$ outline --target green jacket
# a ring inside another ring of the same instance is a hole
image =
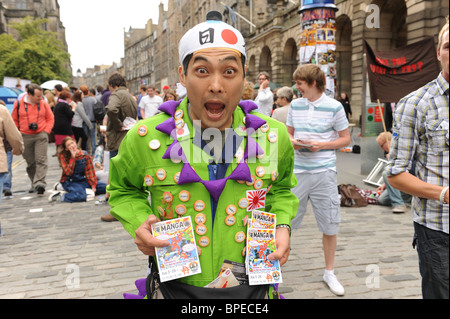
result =
[[[298,199],[290,190],[298,184],[293,172],[294,152],[284,124],[254,111],[248,113],[255,115],[268,122],[270,129],[265,133],[259,129],[251,135],[266,153],[262,158],[248,157],[248,165],[251,175],[259,181],[252,184],[240,181],[227,180],[223,191],[218,201],[213,224],[211,206],[212,198],[205,186],[199,182],[178,185],[176,181],[183,166],[183,162],[176,163],[169,159],[163,159],[165,152],[174,140],[168,135],[157,130],[158,125],[170,118],[168,114],[162,113],[138,122],[127,134],[120,146],[118,155],[111,160],[108,191],[110,195],[111,214],[121,221],[124,227],[134,239],[136,230],[152,213],[163,220],[169,218],[177,218],[176,211],[187,210],[184,216],[191,215],[194,229],[197,225],[195,217],[202,212],[206,217],[206,234],[195,234],[197,245],[201,250],[200,260],[202,273],[178,280],[193,285],[202,287],[216,278],[222,264],[225,259],[243,263],[245,259],[243,251],[247,241],[239,235],[246,234],[245,217],[251,217],[251,207],[277,214],[277,224],[288,224],[295,217],[298,207]],[[210,175],[208,164],[211,157],[193,143],[194,130],[187,112],[187,98],[176,108],[183,111],[183,118],[189,130],[190,134],[177,138],[191,166],[202,180],[208,180]],[[241,148],[245,149],[246,131],[242,129],[245,114],[240,107],[236,107],[232,127],[239,136],[243,136]],[[230,204],[237,209],[235,222],[228,220],[229,226],[225,222]],[[228,167],[225,176],[229,176],[237,166],[236,156]],[[267,135],[273,131],[278,133],[276,141],[270,142]],[[173,199],[169,204],[163,197],[164,192],[170,192]],[[265,197],[265,207],[260,207],[264,202],[261,196],[259,202],[254,198],[262,193]],[[194,204],[200,200],[204,202],[204,209]],[[240,208],[239,203],[245,207],[245,198],[250,205],[246,208]],[[160,146],[155,149],[155,144]]]

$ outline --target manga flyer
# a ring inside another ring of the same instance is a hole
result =
[[[160,222],[152,225],[153,237],[163,240],[168,240],[171,244],[166,247],[155,247],[160,277],[161,282],[172,280],[201,273],[201,269],[190,215],[189,216],[179,218]]]
[[[275,238],[276,226],[276,214],[266,212],[253,209],[251,222],[249,224],[247,232],[247,241],[246,264],[247,272],[249,279],[249,285],[254,285],[276,283],[282,283],[281,269],[278,260],[274,261],[267,260],[267,256],[276,250]]]
[[[248,271],[249,281],[249,285],[273,284],[282,283],[281,268],[278,260],[272,261],[268,260],[267,256],[276,250],[275,239],[275,229],[260,229],[248,228],[247,245]]]
[[[263,229],[275,229],[276,223],[276,214],[274,214],[262,211],[257,210],[253,210],[252,214],[252,218],[250,226],[250,228]]]

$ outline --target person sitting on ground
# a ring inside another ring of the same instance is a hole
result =
[[[99,194],[105,194],[106,190],[106,184],[97,181],[93,163],[91,158],[86,151],[80,150],[72,137],[66,137],[62,142],[63,149],[59,152],[58,157],[62,170],[62,174],[60,182],[65,191],[66,192],[56,192],[49,197],[49,201],[80,202],[86,201]]]
[[[392,206],[392,213],[406,213],[406,207],[405,203],[411,203],[411,195],[402,192],[392,187],[389,183],[387,177],[387,173],[385,170],[382,175],[384,182],[376,191],[380,194],[378,201],[379,204],[385,206]],[[389,151],[392,137],[392,133],[388,132],[383,132],[378,135],[376,140],[381,149],[386,152],[386,158],[389,158]]]

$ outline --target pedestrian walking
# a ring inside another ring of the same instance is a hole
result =
[[[140,101],[139,106],[141,110],[141,114],[143,119],[150,117],[158,113],[158,107],[162,104],[163,100],[161,97],[156,94],[156,91],[154,86],[151,85],[147,87],[147,94],[142,97]]]
[[[340,219],[340,203],[337,185],[336,157],[335,150],[350,144],[350,135],[344,109],[339,102],[325,95],[325,75],[318,65],[308,64],[299,66],[293,75],[297,90],[302,93],[302,98],[292,101],[288,114],[286,125],[295,150],[295,159],[294,172],[297,178],[301,182],[293,191],[299,199],[300,203],[297,215],[292,222],[293,228],[299,228],[306,210],[308,201],[311,201],[319,230],[323,233],[322,238],[325,262],[325,269],[323,278],[332,292],[338,295],[344,295],[345,290],[334,273],[334,263]]]
[[[116,73],[116,74],[111,75],[108,82],[111,93],[108,104],[106,108],[107,112],[106,116],[107,120],[106,137],[106,150],[109,151],[109,159],[113,158],[118,154],[120,145],[130,127],[124,127],[124,123],[126,119],[137,120],[137,103],[133,96],[128,92],[125,79],[120,74]],[[117,219],[110,214],[102,215],[100,220],[107,222],[116,221]]]
[[[343,106],[346,114],[347,120],[351,119],[352,117],[352,111],[350,103],[350,101],[346,92],[342,92],[339,96],[338,100]]]
[[[17,127],[22,134],[25,148],[23,153],[23,157],[27,163],[27,173],[31,183],[30,193],[35,191],[40,195],[44,194],[46,186],[46,176],[48,168],[48,159],[47,155],[49,135],[51,133],[54,123],[54,115],[49,105],[43,98],[43,92],[41,87],[35,84],[28,85],[28,93],[20,100],[16,101],[11,115]]]
[[[54,112],[54,122],[53,131],[55,135],[55,143],[58,154],[59,149],[60,150],[62,142],[65,137],[70,136],[75,139],[72,128],[72,122],[74,115],[74,111],[72,107],[69,103],[71,103],[71,99],[72,95],[70,92],[64,90],[59,93],[58,103],[55,105]],[[76,107],[76,104],[73,105]]]
[[[9,156],[15,155],[21,155],[24,150],[23,138],[15,125],[13,120],[8,110],[1,99],[0,101],[0,204],[2,195],[4,183],[5,183],[9,177],[9,183],[11,183],[10,179],[12,177],[9,159],[5,146],[6,142],[10,148],[8,151],[11,155]],[[11,190],[11,184],[9,184],[9,191],[11,194],[4,194],[10,196],[12,195]]]
[[[80,90],[73,93],[73,100],[76,104],[72,124],[72,128],[76,142],[79,143],[81,138],[81,150],[87,150],[88,137],[83,129],[83,125],[87,126],[89,130],[93,129],[92,123],[87,116],[82,102],[83,94]]]
[[[266,72],[261,72],[258,76],[259,87],[257,95],[255,99],[255,102],[258,106],[259,111],[264,115],[271,116],[273,108],[274,96],[271,90],[269,85],[270,81],[270,75]]]
[[[419,260],[419,267],[422,278],[422,294],[424,299],[449,299],[449,160],[449,25],[447,16],[447,22],[443,27],[438,35],[437,58],[442,66],[442,70],[436,79],[401,99],[394,110],[393,136],[390,151],[390,157],[387,168],[389,181],[392,186],[413,196],[412,203],[413,221],[415,230],[413,244],[417,249]],[[410,173],[413,163],[416,165],[415,176]]]
[[[90,140],[90,153],[93,157],[96,147],[96,134],[97,132],[96,121],[94,113],[94,106],[96,102],[95,93],[93,97],[91,93],[87,86],[83,85],[83,86],[79,87],[83,94],[82,102],[85,109],[85,112],[91,123],[92,129],[90,129],[87,124],[83,124],[83,128],[86,134]]]
[[[267,285],[242,285],[228,289],[201,288],[215,279],[224,261],[229,260],[243,264],[246,232],[246,219],[256,207],[276,214],[276,241],[277,251],[268,256],[269,260],[279,260],[281,266],[287,261],[290,249],[290,222],[297,210],[298,200],[290,189],[297,184],[293,172],[293,149],[283,124],[254,111],[258,106],[251,101],[240,102],[244,86],[246,70],[245,64],[246,54],[244,38],[238,30],[216,18],[222,15],[210,12],[206,21],[195,26],[182,37],[179,44],[180,65],[179,70],[180,81],[187,91],[187,96],[181,101],[169,101],[160,106],[162,113],[141,121],[126,136],[121,145],[119,155],[111,160],[109,186],[111,213],[122,222],[125,229],[133,236],[138,247],[145,255],[155,256],[155,247],[168,246],[168,242],[152,238],[151,225],[163,219],[169,220],[179,215],[190,216],[193,223],[200,225],[194,235],[201,253],[199,257],[202,273],[197,275],[162,283],[154,290],[147,292],[149,298],[156,297],[171,298],[166,293],[168,289],[175,293],[175,298],[185,291],[206,298],[230,298],[229,292],[235,298],[256,298],[273,297],[274,287]],[[264,125],[261,140],[267,142],[264,162],[260,160],[263,150],[250,135]],[[202,154],[198,157],[188,151],[193,147]],[[183,135],[182,142],[178,141],[177,135]],[[151,265],[155,265],[156,259],[150,258]],[[213,152],[218,147],[222,152]],[[151,204],[147,201],[150,192]],[[226,218],[228,212],[232,217]]]

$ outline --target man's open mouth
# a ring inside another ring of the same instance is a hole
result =
[[[223,113],[225,108],[225,104],[218,102],[209,102],[204,104],[207,113],[210,118],[215,119],[219,118],[221,117]]]

